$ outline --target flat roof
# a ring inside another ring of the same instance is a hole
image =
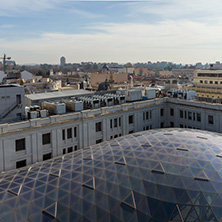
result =
[[[79,90],[69,90],[63,91],[51,92],[41,93],[33,94],[29,94],[25,95],[25,97],[31,100],[42,100],[53,99],[65,97],[77,96],[93,94],[96,92],[92,91],[90,91],[81,89]]]
[[[205,70],[197,70],[197,73],[222,73],[222,70],[215,70],[211,69],[207,69]]]
[[[0,85],[0,88],[7,87],[23,87],[23,86],[15,84],[8,84],[6,85]]]

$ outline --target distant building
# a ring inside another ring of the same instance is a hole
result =
[[[147,76],[148,74],[148,68],[146,67],[133,67],[133,70],[134,74],[138,75],[142,75]]]
[[[134,67],[109,67],[109,71],[116,73],[126,73],[133,74],[134,69],[132,68]]]
[[[106,80],[106,81],[99,84],[98,91],[105,91],[109,89],[109,83],[107,79]]]
[[[193,82],[194,86],[190,87],[185,87],[191,90],[195,90],[197,93],[197,99],[201,101],[214,102],[214,100],[219,100],[220,104],[222,100],[222,70],[214,70],[215,66],[212,70],[212,68],[203,70],[196,70],[194,74],[194,80]]]
[[[106,79],[108,79],[108,81],[118,83],[123,83],[128,81],[128,73],[115,73],[105,72],[103,73],[91,73],[91,85],[94,86],[99,84],[103,82],[105,82]]]
[[[173,72],[168,70],[163,70],[159,71],[159,76],[162,77],[166,77],[173,76]]]
[[[33,74],[25,70],[21,72],[21,77],[23,80],[33,82],[34,76]]]
[[[209,68],[207,69],[214,70],[222,70],[222,64],[218,62],[215,64],[210,64]]]
[[[105,63],[102,67],[101,72],[106,72],[110,71],[109,68]]]
[[[178,83],[177,79],[167,79],[164,84],[165,88],[168,89],[177,89],[178,87]]]
[[[21,72],[17,70],[14,70],[7,73],[7,74],[2,81],[2,83],[7,84],[18,84],[22,77],[21,74]]]
[[[53,80],[49,78],[42,78],[38,81],[34,82],[29,82],[28,84],[27,80],[24,85],[25,85],[25,90],[26,94],[49,92],[56,91],[62,87],[62,81],[58,79]]]
[[[180,76],[193,77],[194,73],[194,68],[176,68],[172,69],[172,74],[176,77]]]
[[[0,83],[9,84],[20,84],[22,79],[25,83],[30,83],[31,81],[31,84],[34,80],[34,75],[31,73],[25,70],[21,72],[18,70],[13,70],[11,71],[6,74],[5,74],[2,72],[0,72]]]
[[[16,62],[11,60],[10,61],[6,60],[5,63],[7,65],[12,66],[16,66]]]
[[[60,65],[63,66],[66,64],[66,59],[63,55],[60,59]]]

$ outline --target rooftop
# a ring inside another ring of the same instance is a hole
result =
[[[9,84],[5,85],[0,85],[0,88],[4,88],[17,87],[23,87],[23,86],[15,84]]]
[[[39,93],[35,94],[27,94],[26,97],[31,100],[45,100],[58,98],[67,97],[76,96],[85,95],[94,94],[95,92],[90,91],[81,89],[79,90],[70,90],[54,92]]]

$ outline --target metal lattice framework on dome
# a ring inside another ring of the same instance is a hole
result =
[[[110,221],[220,221],[222,217],[222,136],[218,134],[195,130],[173,129],[158,129],[133,134],[99,144],[59,157],[16,170],[0,174],[0,221]]]

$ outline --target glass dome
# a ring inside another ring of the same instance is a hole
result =
[[[107,141],[69,154],[13,171],[0,173],[0,221],[23,221],[27,220],[36,221],[153,221],[220,221],[222,216],[222,138],[220,134],[188,129],[171,129],[145,131],[128,135],[111,141]]]

